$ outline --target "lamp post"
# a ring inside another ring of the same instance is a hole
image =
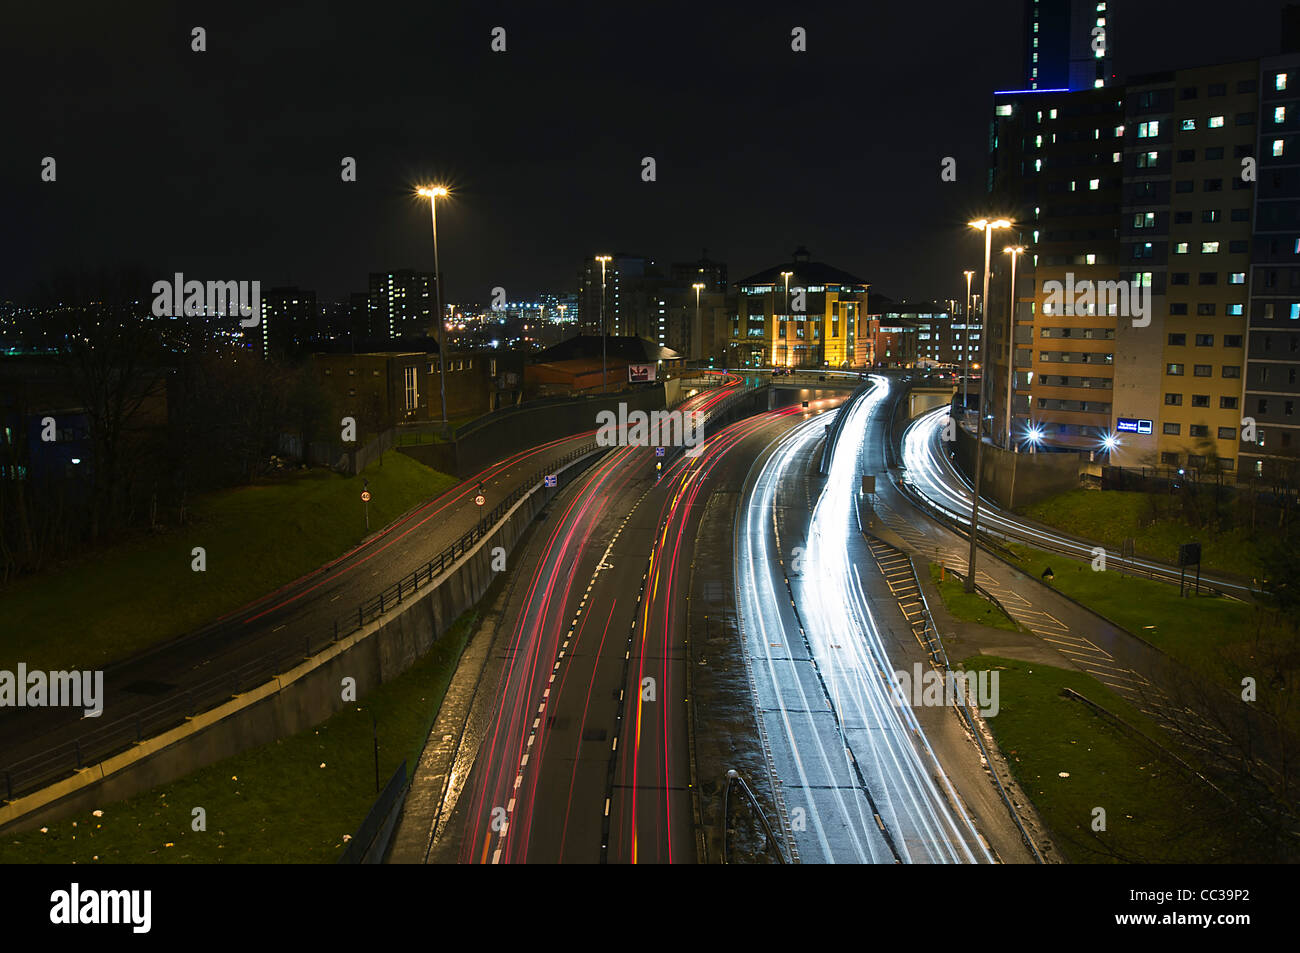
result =
[[[1015,281],[1017,257],[1025,251],[1024,246],[1007,246],[1003,252],[1011,256],[1009,324],[1007,337],[1008,345],[1008,365],[1006,403],[1006,442],[1004,446],[1008,450],[1012,449],[1012,410],[1014,363],[1014,333],[1017,298]]]
[[[448,189],[440,186],[421,187],[417,191],[418,195],[429,198],[430,203],[435,263],[435,274],[437,329],[439,352],[439,377],[442,420],[442,434],[445,439],[450,439],[445,392],[445,357],[444,334],[444,317],[442,309],[442,280],[439,268],[439,261],[436,222],[436,198],[448,196]]]
[[[966,593],[974,592],[977,544],[977,535],[982,464],[983,426],[985,403],[983,398],[986,374],[982,373],[977,415],[975,468],[970,526],[970,544],[966,578],[964,586]],[[985,239],[983,285],[983,300],[987,311],[992,234],[995,229],[1010,228],[1011,222],[1004,219],[991,220],[981,219],[970,223],[970,227],[983,231]],[[986,327],[981,323],[980,365],[987,367],[987,340]]]
[[[611,256],[605,255],[594,258],[601,263],[602,277],[602,290],[600,312],[602,336],[602,393],[607,392],[606,332],[605,315],[606,275],[606,264],[611,260]]]
[[[784,271],[780,273],[783,278],[785,290],[785,302],[783,310],[783,314],[785,315],[788,335],[788,325],[790,317],[789,310],[789,281],[793,274],[793,271]],[[789,345],[784,342],[788,339],[783,338],[783,346],[785,350],[786,363],[788,367],[791,363],[789,353]]]
[[[969,363],[971,312],[971,282],[974,274],[974,270],[967,270],[963,272],[966,278],[967,289],[965,315],[965,337],[962,348],[963,356],[963,402],[962,417],[964,421],[967,409],[968,391]]]
[[[700,295],[705,286],[705,284],[696,282],[692,286],[695,291],[695,322],[692,337],[692,343],[698,342],[702,337],[702,329],[700,321]],[[698,348],[701,355],[702,353],[702,348]],[[698,350],[693,347],[692,350]]]

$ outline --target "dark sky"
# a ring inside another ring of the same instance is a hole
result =
[[[486,300],[496,284],[516,300],[540,290],[573,291],[583,255],[624,250],[670,262],[708,254],[729,263],[733,280],[783,260],[800,243],[816,258],[860,275],[894,298],[963,295],[962,268],[977,266],[978,236],[961,226],[981,208],[990,91],[1020,87],[1021,0],[879,3],[609,3],[560,7],[530,3],[343,3],[131,3],[8,3],[0,16],[0,298],[21,299],[58,268],[91,269],[138,263],[161,276],[249,280],[314,288],[324,301],[365,289],[369,270],[433,266],[427,206],[410,197],[414,184],[437,179],[454,188],[454,200],[439,206],[440,252],[450,300]],[[1121,72],[1140,72],[1277,53],[1280,0],[1113,0],[1113,45]],[[358,182],[340,182],[342,156],[358,159]],[[958,183],[939,181],[943,156],[957,158]],[[793,26],[807,28],[809,52],[790,52]],[[207,28],[207,53],[190,51],[191,27]],[[643,155],[657,159],[658,182],[639,179]],[[507,29],[507,53],[489,50],[493,26]],[[40,182],[40,162],[56,157],[58,182]]]

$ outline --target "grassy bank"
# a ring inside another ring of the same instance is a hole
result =
[[[1202,542],[1203,569],[1252,578],[1259,574],[1258,557],[1253,532],[1248,529],[1236,529],[1220,532],[1208,527],[1194,527],[1184,520],[1177,506],[1179,498],[1158,494],[1113,490],[1100,491],[1079,489],[1066,492],[1037,503],[1015,508],[1024,516],[1073,535],[1096,541],[1111,549],[1119,550],[1125,539],[1133,538],[1136,553],[1167,564],[1177,565],[1178,545],[1194,540]]]
[[[192,524],[89,554],[84,561],[20,582],[0,592],[0,669],[12,669],[20,660],[37,669],[94,668],[131,655],[203,625],[295,579],[347,551],[366,536],[360,496],[363,478],[369,481],[371,530],[379,529],[421,501],[455,484],[455,478],[423,466],[400,453],[390,452],[359,476],[349,477],[318,469],[278,481],[210,493],[194,502]],[[193,547],[205,549],[206,572],[191,569]]]
[[[1052,587],[1100,613],[1128,631],[1143,638],[1195,670],[1211,678],[1237,682],[1239,667],[1257,652],[1256,629],[1260,620],[1254,607],[1221,597],[1201,596],[1180,597],[1177,585],[1124,575],[1116,571],[1093,572],[1089,564],[1013,544],[1023,571],[1036,580],[1049,565],[1054,572]]]
[[[967,593],[960,578],[950,573],[941,581],[941,572],[938,564],[930,563],[931,578],[939,592],[945,606],[951,615],[958,620],[977,623],[1009,631],[1019,631],[1020,627],[996,605],[978,593]]]
[[[1143,716],[1087,674],[1038,664],[988,656],[975,656],[962,663],[967,670],[999,670],[1000,713],[987,721],[1022,788],[1034,804],[1068,860],[1075,863],[1193,863],[1240,861],[1252,849],[1241,846],[1233,812],[1212,790],[1154,752],[1151,747],[1084,704],[1061,693],[1068,687],[1156,738],[1159,732]],[[1105,830],[1094,830],[1097,807],[1105,811]]]
[[[334,863],[376,798],[373,723],[378,725],[380,784],[385,783],[404,759],[412,773],[461,653],[477,621],[474,611],[463,615],[424,658],[403,674],[317,727],[219,762],[182,779],[124,801],[101,805],[102,817],[90,810],[35,831],[0,836],[0,863]],[[206,809],[206,831],[191,830],[193,808]]]

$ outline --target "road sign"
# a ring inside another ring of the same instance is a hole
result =
[[[361,495],[361,500],[364,502],[369,502],[371,498],[371,494],[367,491],[363,491]]]
[[[544,486],[552,488],[557,487],[558,483],[557,475],[552,474],[544,476]]]
[[[486,500],[484,495],[479,494],[475,496],[474,502],[477,506],[481,507],[485,505]]]
[[[655,446],[655,457],[665,457],[665,446]]]

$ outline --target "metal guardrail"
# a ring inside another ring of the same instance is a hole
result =
[[[722,860],[724,864],[729,863],[730,809],[730,793],[733,785],[738,784],[760,821],[770,844],[783,865],[788,863],[780,841],[775,836],[765,814],[745,780],[735,769],[729,769],[723,792],[723,810],[722,814],[723,832],[723,841]]]
[[[338,864],[359,864],[367,862],[367,857],[394,810],[399,804],[407,786],[407,762],[404,760],[384,787],[337,861]],[[382,849],[387,847],[386,842],[379,845]]]
[[[355,612],[335,621],[331,630],[302,639],[198,683],[133,714],[98,726],[76,738],[56,745],[43,752],[5,766],[0,776],[4,800],[10,801],[110,757],[220,705],[294,667],[400,605],[447,571],[481,539],[489,534],[519,500],[540,487],[543,476],[601,448],[593,443],[573,451],[532,474],[466,533],[427,563],[358,606]]]

